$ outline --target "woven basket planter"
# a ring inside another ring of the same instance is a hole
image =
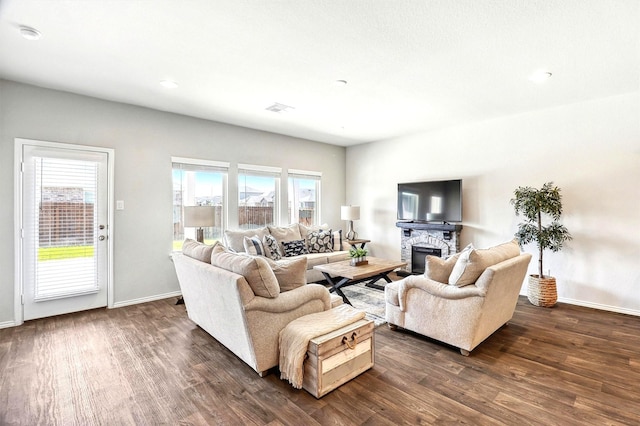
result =
[[[539,275],[529,275],[528,292],[528,298],[531,303],[536,306],[547,307],[551,307],[555,306],[557,299],[557,292],[556,281],[554,277],[549,277],[539,278]]]

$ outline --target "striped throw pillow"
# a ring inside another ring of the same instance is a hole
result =
[[[256,236],[250,237],[245,236],[243,240],[243,245],[246,253],[255,256],[265,256],[265,251],[262,243],[259,236],[255,235]]]

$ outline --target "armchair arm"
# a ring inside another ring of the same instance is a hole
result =
[[[400,309],[405,312],[407,293],[412,289],[417,289],[428,293],[434,296],[449,300],[462,299],[472,297],[485,297],[485,290],[472,285],[461,287],[445,284],[420,275],[414,275],[405,278],[399,282],[398,292]]]
[[[319,300],[323,302],[325,310],[329,309],[331,304],[329,291],[324,286],[317,284],[307,284],[289,291],[281,293],[275,298],[267,298],[256,296],[243,306],[246,311],[258,311],[274,313],[281,313],[291,311],[313,300]]]

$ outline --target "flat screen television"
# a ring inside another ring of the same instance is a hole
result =
[[[456,180],[432,181],[405,183],[398,183],[397,212],[397,217],[399,221],[430,222],[443,223],[462,222],[462,179]]]

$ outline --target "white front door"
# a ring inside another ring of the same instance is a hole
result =
[[[19,140],[16,149],[20,146],[22,150],[21,268],[23,319],[28,320],[107,306],[108,297],[110,261],[109,254],[109,151],[33,141]]]

